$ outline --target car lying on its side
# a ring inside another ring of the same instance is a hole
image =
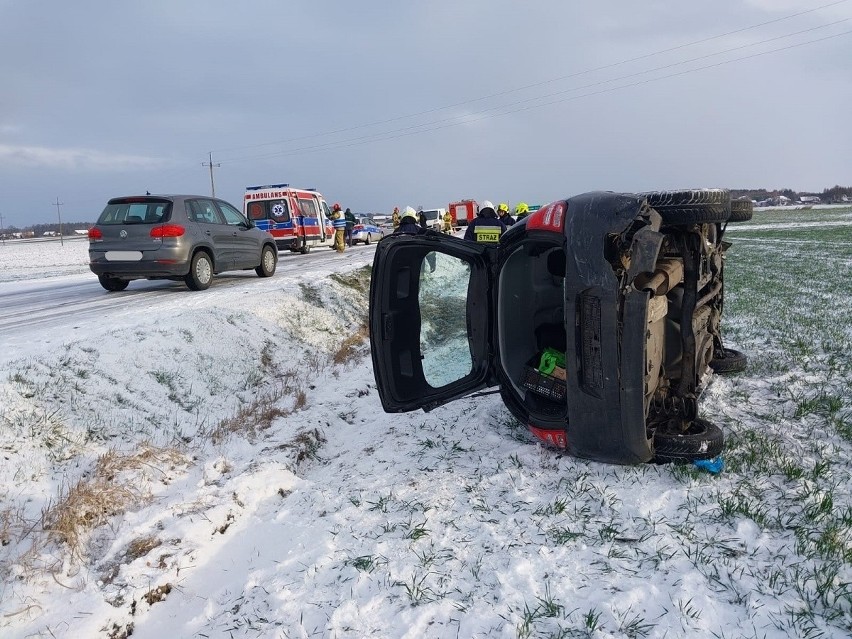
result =
[[[385,234],[385,230],[381,227],[371,218],[367,216],[357,216],[355,225],[352,230],[352,245],[362,242],[368,245],[383,238]]]
[[[276,268],[278,256],[275,240],[270,234],[257,228],[229,203],[210,197],[187,195],[113,197],[108,203],[95,224],[88,232],[90,268],[98,277],[101,284],[107,291],[122,291],[135,279],[164,279],[184,281],[191,290],[202,290],[208,288],[215,274],[231,270],[255,270],[260,277],[272,277]]]
[[[431,231],[420,235],[394,235],[379,244],[374,258],[369,317],[374,372],[385,411],[428,410],[486,387],[498,386],[506,407],[542,441],[578,456],[611,463],[686,461],[714,458],[723,448],[723,434],[715,424],[698,416],[698,399],[712,372],[737,372],[746,366],[746,356],[723,345],[721,326],[724,297],[725,230],[727,223],[751,218],[751,202],[733,202],[727,190],[703,189],[627,194],[595,191],[552,203],[527,216],[503,234],[497,246],[477,244]]]

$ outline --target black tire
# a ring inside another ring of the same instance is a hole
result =
[[[714,357],[709,364],[710,368],[716,373],[723,374],[740,372],[746,369],[747,363],[747,356],[743,353],[733,349],[723,348],[720,356]]]
[[[724,437],[720,428],[716,424],[703,419],[697,418],[691,422],[686,430],[682,431],[676,426],[681,423],[677,420],[673,420],[657,428],[653,440],[655,455],[654,461],[658,463],[681,462],[689,462],[705,459],[711,459],[717,456],[722,452],[724,445]]]
[[[700,223],[711,223],[724,222],[729,219],[731,210],[730,192],[725,189],[692,189],[690,190],[658,191],[642,193],[649,205],[659,213],[664,224],[671,225],[680,225]]]
[[[198,291],[207,289],[211,284],[213,277],[213,264],[209,254],[203,251],[198,251],[192,259],[189,273],[184,278],[186,284],[191,290]]]
[[[129,283],[129,281],[103,275],[98,275],[99,282],[104,289],[110,292],[117,292],[125,290]]]
[[[371,237],[370,233],[367,233],[367,235],[365,241],[364,240],[365,245],[369,245],[371,242]]]
[[[261,255],[261,261],[260,265],[256,267],[255,271],[259,277],[270,277],[275,273],[277,262],[277,252],[271,246],[267,245],[263,247]]]
[[[749,200],[732,200],[731,205],[731,213],[728,222],[739,222],[751,220],[753,216],[753,202]]]

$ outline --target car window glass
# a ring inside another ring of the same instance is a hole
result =
[[[420,345],[425,379],[434,388],[441,388],[468,375],[472,372],[473,360],[469,344],[466,319],[468,290],[471,273],[471,266],[461,259],[442,253],[433,251],[426,255],[421,268],[419,300],[421,318],[420,335]]]
[[[330,212],[326,202],[322,200],[322,209],[324,214],[326,218],[330,218]]]
[[[299,199],[298,202],[300,208],[300,212],[303,217],[315,218],[318,217],[318,212],[315,201],[308,199]]]
[[[113,224],[124,224],[159,223],[168,219],[169,202],[158,202],[147,201],[143,202],[123,202],[108,204],[98,219],[98,224],[106,225]]]
[[[249,219],[256,221],[261,220],[266,218],[266,213],[264,210],[264,203],[260,202],[252,202],[248,204],[247,210]]]
[[[192,200],[188,202],[190,218],[197,222],[209,224],[221,224],[222,222],[214,203],[209,200]]]
[[[289,202],[285,199],[281,199],[279,200],[273,200],[266,203],[268,207],[268,217],[278,223],[289,222],[290,220]]]
[[[232,206],[226,202],[218,201],[217,203],[220,211],[225,220],[226,224],[235,226],[240,225],[245,225],[246,220],[241,213]]]

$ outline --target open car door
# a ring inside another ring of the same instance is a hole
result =
[[[493,281],[497,258],[497,249],[432,231],[416,235],[391,235],[379,242],[374,258],[370,292],[369,323],[374,376],[385,412],[407,412],[420,408],[427,411],[480,389],[497,383],[494,373],[495,358]]]

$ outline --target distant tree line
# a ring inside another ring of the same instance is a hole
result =
[[[5,234],[9,235],[13,233],[26,232],[31,232],[36,237],[41,236],[46,232],[59,234],[60,226],[58,222],[53,223],[37,224],[21,228],[14,226],[4,226],[3,230]],[[94,224],[90,221],[84,222],[63,222],[61,226],[63,235],[74,235],[75,229],[88,229]]]
[[[812,192],[796,191],[789,189],[779,189],[775,190],[759,189],[730,189],[731,196],[735,199],[744,197],[750,199],[759,201],[784,196],[794,201],[799,199],[803,196],[819,196],[822,203],[838,203],[843,202],[843,195],[852,200],[852,186],[845,187],[836,185],[821,192]]]

